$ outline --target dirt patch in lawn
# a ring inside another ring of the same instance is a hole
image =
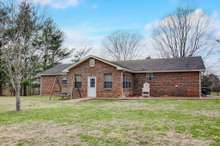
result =
[[[85,146],[94,144],[87,141],[83,142],[80,136],[85,134],[91,136],[97,140],[107,140],[112,139],[117,141],[121,141],[125,145],[134,146],[140,146],[163,145],[174,145],[183,146],[187,145],[198,146],[208,146],[212,141],[206,141],[200,140],[193,138],[189,135],[176,133],[175,131],[163,132],[155,130],[155,126],[152,121],[152,127],[146,128],[146,125],[142,122],[131,121],[121,120],[113,120],[111,121],[107,121],[91,122],[91,125],[63,125],[45,121],[37,122],[16,124],[6,125],[0,126],[0,141],[1,145],[8,146],[19,144],[21,144],[24,146],[37,146],[41,145],[48,146],[54,146],[67,145],[65,146],[74,145],[81,145]],[[114,145],[114,143],[110,143],[106,145]]]
[[[220,112],[218,111],[214,111],[203,110],[199,111],[191,111],[191,114],[199,116],[197,115],[200,115],[210,117],[216,118],[220,118]]]
[[[121,110],[126,110],[130,109],[135,110],[147,110],[151,111],[160,110],[171,110],[175,109],[176,105],[174,104],[152,104],[137,102],[120,101],[120,102],[105,103],[99,104],[95,107],[106,109],[116,110],[120,109]]]
[[[82,131],[80,127],[75,125],[71,126],[59,125],[54,123],[46,122],[35,122],[31,123],[28,123],[16,124],[0,126],[0,134],[1,132],[0,139],[1,145],[9,146],[19,144],[21,144],[25,146],[30,146],[28,145],[37,146],[42,145],[47,146],[51,145],[55,146],[66,145],[75,145],[73,144],[80,145],[87,145],[86,143],[82,143],[79,138],[79,133],[80,135]]]
[[[165,145],[170,145],[187,146],[208,146],[213,142],[211,141],[201,140],[193,138],[192,137],[191,135],[185,134],[181,134],[174,131],[169,131],[167,134],[161,137],[156,138],[156,141],[161,141],[158,143]]]
[[[165,127],[159,126],[162,124],[157,122],[152,121],[152,123],[148,125],[147,125],[143,122],[132,121],[122,120],[113,120],[108,122],[106,121],[101,121],[91,124],[96,126],[92,127],[100,130],[96,130],[96,134],[92,133],[97,137],[103,137],[103,134],[104,133],[100,133],[100,131],[104,131],[105,136],[104,137],[107,139],[118,139],[123,140],[123,142],[128,144],[129,145],[143,146],[160,145],[165,146],[170,145],[187,146],[185,145],[196,146],[206,146],[210,145],[213,141],[209,141],[197,139],[193,138],[190,134],[182,134],[178,133],[174,130],[175,131],[165,130],[161,130]],[[166,123],[169,124],[173,124],[171,123]],[[162,121],[162,123],[164,122],[166,121]]]

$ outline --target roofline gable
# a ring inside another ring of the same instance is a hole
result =
[[[92,55],[90,55],[88,56],[76,63],[68,67],[61,72],[65,72],[63,73],[69,72],[69,70],[77,66],[82,63],[91,58],[98,60],[106,64],[110,65],[114,67],[116,67],[117,70],[127,70],[127,69],[120,66],[112,63],[109,61],[99,57]]]

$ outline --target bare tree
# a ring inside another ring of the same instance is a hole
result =
[[[29,60],[33,54],[31,50],[29,49],[33,49],[32,43],[31,43],[35,35],[35,31],[32,31],[36,28],[35,23],[36,25],[36,19],[31,19],[35,16],[33,15],[29,15],[28,11],[31,10],[29,11],[35,12],[34,11],[31,7],[27,1],[23,1],[19,4],[19,8],[17,10],[16,5],[17,7],[16,2],[12,0],[3,7],[3,9],[7,9],[7,17],[4,18],[1,24],[2,34],[1,40],[2,44],[0,50],[2,52],[1,59],[4,61],[4,65],[6,66],[6,71],[9,77],[12,86],[15,92],[16,96],[16,111],[20,111],[20,94],[21,82],[24,76],[24,71],[26,70],[27,60]],[[27,11],[24,10],[29,10]],[[25,14],[23,15],[20,14]],[[31,23],[33,22],[34,24]]]
[[[103,40],[103,46],[105,50],[105,53],[109,54],[114,60],[127,60],[132,59],[138,56],[140,46],[143,38],[140,34],[136,32],[121,31],[117,31],[115,32],[114,32],[108,36]]]
[[[183,57],[194,56],[203,51],[204,49],[207,54],[209,54],[213,50],[212,46],[209,41],[207,37],[209,32],[210,21],[208,17],[201,11],[195,10],[188,8],[178,8],[175,12],[171,14],[166,17],[161,21],[159,23],[154,29],[153,31],[153,35],[154,45],[155,49],[159,51],[161,57]]]
[[[1,56],[5,63],[8,75],[10,79],[12,85],[15,91],[16,95],[16,111],[20,111],[20,85],[22,78],[22,70],[24,66],[23,65],[23,57],[22,52],[23,52],[22,48],[24,48],[22,42],[24,41],[21,36],[21,33],[17,32],[16,31],[15,27],[16,27],[16,15],[14,3],[13,1],[11,4],[10,11],[10,15],[9,13],[7,19],[4,19],[3,23],[2,24],[3,28],[3,32],[4,36],[2,36],[7,38],[8,39],[4,39],[3,44],[1,47],[2,56]]]
[[[84,57],[90,52],[92,48],[86,45],[81,48],[77,49],[73,49],[74,57],[73,55],[74,59],[72,59],[72,63],[73,61],[75,63],[79,61]]]

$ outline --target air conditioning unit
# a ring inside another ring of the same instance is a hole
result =
[[[146,83],[143,84],[142,92],[142,96],[145,97],[149,97],[150,95],[150,84],[146,82]]]

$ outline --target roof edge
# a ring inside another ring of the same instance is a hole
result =
[[[205,69],[198,69],[194,70],[162,70],[154,71],[156,70],[148,71],[133,71],[129,70],[130,73],[161,73],[176,72],[205,72]]]
[[[60,74],[56,73],[58,74],[39,74],[39,76],[52,76],[55,75],[53,76],[58,75],[66,75],[66,73],[58,73]]]
[[[103,58],[92,55],[90,55],[81,60],[79,62],[72,65],[63,70],[62,72],[66,73],[69,72],[70,69],[75,67],[76,66],[77,66],[90,58],[96,59],[102,62],[110,65],[114,67],[116,67],[117,70],[127,70],[127,69],[115,64],[110,62],[110,61],[103,59]]]

